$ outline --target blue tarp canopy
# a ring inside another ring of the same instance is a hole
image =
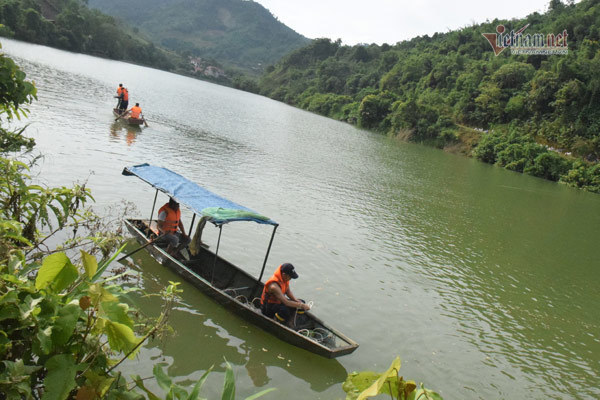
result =
[[[193,210],[197,214],[207,216],[215,225],[221,225],[233,221],[253,221],[262,224],[279,225],[274,221],[256,212],[215,194],[174,172],[168,169],[147,164],[143,164],[124,168],[123,175],[134,175]]]

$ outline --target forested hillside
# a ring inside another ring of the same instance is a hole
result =
[[[169,53],[137,35],[112,17],[95,10],[91,10],[80,0],[0,0],[0,25],[0,35],[34,43],[45,45],[75,52],[91,54],[118,60],[130,61],[166,70],[173,70],[189,68],[181,64],[187,61],[173,53]]]
[[[272,14],[261,5],[252,1],[232,0],[131,0],[126,2],[115,0],[89,0],[90,7],[94,7],[112,15],[119,16],[148,35],[155,42],[165,47],[191,56],[213,59],[226,66],[234,66],[256,74],[262,73],[264,66],[275,62],[291,51],[307,44],[309,40],[278,21]]]
[[[266,71],[259,83],[259,93],[314,112],[385,133],[442,147],[455,147],[484,161],[510,169],[600,192],[600,0],[590,0],[566,4],[553,0],[544,14],[535,13],[522,20],[502,21],[496,20],[446,33],[419,37],[396,44],[345,46],[327,39],[317,39],[307,46],[291,53]],[[548,34],[568,31],[568,55],[511,55],[509,49],[496,56],[482,33],[494,33],[500,23],[516,31],[528,23],[527,32]]]

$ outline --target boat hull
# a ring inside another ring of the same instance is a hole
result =
[[[126,118],[121,118],[118,120],[126,122],[127,124],[136,126],[140,126],[144,123],[144,119],[135,118],[131,117],[124,117]],[[118,109],[113,109],[113,113],[117,118],[121,115]]]
[[[171,256],[163,249],[154,245],[150,245],[145,248],[158,262],[174,271],[214,300],[250,322],[288,343],[327,358],[333,358],[352,353],[357,348],[358,344],[324,323],[310,312],[306,312],[302,317],[301,325],[293,329],[263,315],[258,307],[257,300],[262,292],[263,284],[236,266],[217,256],[206,248],[201,248],[198,253],[189,260],[180,261]],[[144,244],[149,243],[148,232],[149,221],[145,220],[125,220],[127,227],[139,243]]]

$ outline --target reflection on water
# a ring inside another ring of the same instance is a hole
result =
[[[138,136],[142,131],[141,127],[136,125],[131,125],[121,120],[113,122],[110,126],[110,139],[113,141],[121,141],[124,139],[127,145],[130,146],[134,143]]]
[[[417,145],[400,143],[257,96],[146,68],[3,40],[3,50],[14,56],[37,85],[39,101],[33,104],[28,133],[36,139],[39,150],[45,155],[39,178],[49,185],[66,185],[87,179],[99,209],[122,199],[134,201],[144,219],[150,214],[154,193],[142,182],[121,176],[122,167],[146,162],[171,169],[217,193],[271,217],[281,224],[271,250],[266,275],[282,262],[293,262],[301,277],[294,282],[294,294],[315,302],[315,313],[361,345],[357,351],[336,361],[322,359],[285,343],[234,316],[186,284],[181,306],[172,316],[178,334],[164,343],[152,343],[139,354],[140,362],[127,365],[133,371],[157,360],[166,362],[177,379],[195,380],[212,364],[223,374],[223,354],[233,363],[239,390],[247,396],[259,385],[279,387],[273,398],[343,398],[339,385],[348,370],[385,370],[396,355],[402,358],[402,374],[436,389],[447,398],[522,398],[524,391],[534,398],[600,398],[600,292],[596,287],[600,277],[600,197]],[[247,266],[249,274],[258,274],[270,233],[252,224],[225,226],[219,254],[237,265]],[[113,125],[114,87],[122,81],[149,112],[150,127],[131,133],[124,126]],[[144,285],[156,291],[178,277],[147,259],[135,263],[143,269]],[[144,299],[148,312],[158,312],[156,299]],[[206,385],[217,398],[223,380]],[[205,233],[208,243],[214,246],[217,237],[210,229]],[[184,223],[191,221],[184,208]],[[65,98],[64,93],[82,94]]]

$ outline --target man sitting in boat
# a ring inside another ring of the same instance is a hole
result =
[[[178,252],[190,243],[190,239],[185,232],[183,224],[181,220],[181,213],[179,203],[171,197],[168,202],[160,208],[158,214],[158,229],[162,237],[157,243],[167,245],[167,252],[173,256],[176,256]]]
[[[298,274],[296,273],[293,265],[289,263],[285,263],[280,265],[271,278],[268,279],[264,286],[261,298],[261,309],[263,314],[269,317],[274,318],[280,322],[285,323],[290,326],[292,321],[290,317],[295,313],[297,309],[306,310],[310,309],[309,305],[297,299],[293,294],[289,286],[290,280],[298,278]]]
[[[141,118],[142,110],[139,106],[139,103],[136,103],[135,106],[128,110],[123,113],[122,112],[122,117],[128,116],[126,115],[129,114],[131,118],[139,119]]]

